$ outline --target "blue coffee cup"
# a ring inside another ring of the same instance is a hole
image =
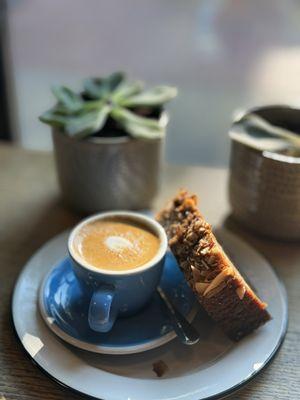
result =
[[[86,297],[90,298],[88,317],[88,322],[91,329],[98,332],[107,332],[111,330],[117,318],[121,316],[129,316],[134,314],[146,305],[150,300],[159,283],[163,269],[165,256],[167,249],[167,238],[164,230],[159,223],[147,216],[132,212],[116,211],[98,214],[84,220],[73,229],[69,237],[68,244],[68,249],[73,269],[74,272]],[[137,268],[123,271],[118,271],[102,269],[94,267],[81,258],[74,250],[74,239],[83,226],[99,220],[131,221],[140,225],[151,231],[159,238],[160,244],[159,248],[155,256],[147,263]]]

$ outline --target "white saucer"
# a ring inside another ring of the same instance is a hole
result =
[[[38,251],[25,266],[17,282],[13,297],[12,313],[17,334],[25,349],[38,365],[50,376],[58,382],[78,392],[103,400],[127,400],[131,399],[156,400],[202,400],[222,397],[238,389],[266,366],[280,346],[286,333],[288,312],[286,295],[283,286],[266,260],[252,248],[228,232],[223,231],[217,234],[223,245],[241,271],[255,288],[264,301],[269,304],[269,311],[274,319],[238,343],[233,343],[204,315],[199,313],[193,322],[201,334],[201,341],[196,345],[190,347],[181,345],[177,339],[159,348],[138,354],[117,356],[94,354],[76,348],[65,343],[50,331],[40,316],[37,303],[39,287],[45,275],[53,265],[66,256],[66,244],[68,231],[56,237]],[[153,371],[153,363],[161,360],[167,365],[168,369],[162,378],[158,378]]]

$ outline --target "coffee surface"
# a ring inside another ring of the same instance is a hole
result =
[[[108,270],[119,271],[129,270],[137,268],[143,265],[152,259],[156,254],[160,246],[160,242],[157,236],[145,227],[130,222],[103,220],[98,220],[85,225],[81,228],[75,237],[73,243],[73,248],[76,254],[86,262],[94,267]]]

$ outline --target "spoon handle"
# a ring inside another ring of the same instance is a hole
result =
[[[168,313],[171,318],[173,327],[178,337],[183,344],[190,345],[196,344],[200,338],[198,333],[194,327],[176,310],[170,301],[166,294],[161,287],[158,287],[157,290],[165,306]]]

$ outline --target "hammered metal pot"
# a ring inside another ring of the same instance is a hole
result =
[[[233,140],[231,148],[231,160],[229,184],[229,195],[233,216],[238,220],[248,227],[261,234],[274,238],[288,240],[296,240],[300,239],[300,158],[267,152],[258,151]]]
[[[75,210],[88,214],[104,210],[123,209],[140,209],[149,208],[158,190],[161,160],[162,139],[148,141],[131,139],[127,137],[95,138],[81,141],[70,137],[55,129],[52,131],[58,179],[64,201]]]

